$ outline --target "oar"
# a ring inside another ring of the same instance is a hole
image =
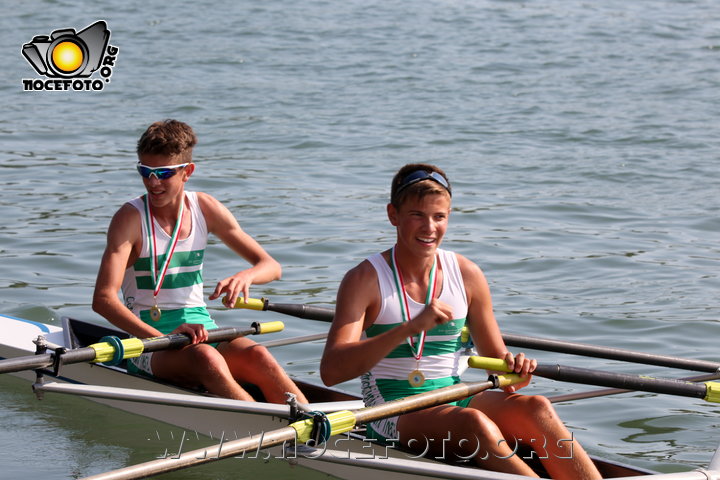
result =
[[[294,441],[305,444],[311,440],[326,441],[329,437],[351,431],[355,426],[466,398],[488,389],[505,387],[522,381],[522,377],[515,374],[492,376],[485,382],[462,383],[407,397],[379,405],[352,411],[345,410],[295,422],[289,426],[254,436],[222,443],[212,447],[199,449],[169,458],[160,459],[85,478],[85,480],[127,480],[141,478],[178,470],[245,453],[275,446]],[[317,431],[321,432],[318,439],[312,438]]]
[[[190,337],[184,334],[172,334],[158,337],[118,339],[118,337],[105,337],[98,343],[85,347],[68,350],[60,349],[47,353],[0,360],[0,373],[7,373],[70,364],[91,362],[95,363],[118,364],[121,360],[140,356],[143,353],[169,349],[180,348],[191,343]],[[230,340],[238,337],[282,331],[284,327],[283,322],[275,321],[262,323],[254,322],[249,329],[243,330],[236,328],[221,328],[208,330],[208,336],[207,343],[212,343]]]
[[[246,303],[242,297],[235,302],[235,308],[241,308],[262,311],[271,311],[305,319],[309,319],[327,322],[332,322],[335,312],[334,308],[325,307],[321,307],[304,304],[276,303],[270,303],[267,298],[256,299],[252,298],[248,298]]]
[[[671,379],[664,379],[574,367],[559,365],[545,365],[539,364],[531,374],[560,381],[624,389],[689,397],[700,398],[710,402],[720,403],[720,383],[716,382],[693,383],[686,381]],[[505,361],[501,359],[473,356],[468,361],[470,367],[496,371],[510,371]]]
[[[507,345],[559,353],[571,354],[637,363],[711,373],[716,372],[720,369],[720,363],[701,360],[696,360],[670,356],[646,353],[616,348],[541,338],[512,334],[503,334],[503,339]]]
[[[267,348],[290,345],[326,339],[329,333],[325,332],[325,333],[312,334],[310,335],[294,337],[283,339],[279,339],[261,342],[258,344]]]
[[[503,333],[502,336],[506,345],[516,347],[593,357],[681,369],[712,373],[720,371],[720,363],[708,361],[688,359],[671,356],[646,353],[616,348],[527,336],[507,333]],[[235,308],[246,308],[255,310],[272,311],[301,318],[331,322],[334,315],[334,308],[321,307],[304,304],[278,304],[270,303],[268,299],[249,299],[247,304],[241,297],[236,303]]]
[[[579,400],[583,399],[594,398],[632,392],[633,390],[614,388],[607,388],[605,389],[593,390],[581,392],[570,393],[551,396],[546,398],[552,403],[556,403]],[[676,380],[680,381],[695,382],[703,382],[712,380],[716,380],[720,378],[720,374],[716,373],[710,374],[706,373],[701,375],[695,376],[683,377]]]

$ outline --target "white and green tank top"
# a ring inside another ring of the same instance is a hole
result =
[[[454,319],[427,332],[422,356],[418,364],[411,348],[405,340],[360,378],[365,404],[369,406],[410,395],[432,390],[459,382],[460,368],[460,358],[463,348],[460,337],[467,315],[467,302],[465,289],[456,256],[453,252],[437,249],[438,261],[442,267],[443,279],[439,299],[452,307]],[[386,260],[379,253],[368,258],[377,273],[382,301],[379,313],[373,324],[363,334],[363,338],[370,338],[398,326],[402,321],[399,292],[396,287],[392,271]],[[419,387],[412,387],[408,380],[408,374],[418,367],[425,377],[425,382]],[[420,303],[408,298],[411,319],[425,308],[425,303]]]
[[[197,312],[207,317],[203,295],[203,286],[202,271],[204,254],[207,243],[208,229],[195,192],[186,192],[191,216],[191,232],[187,238],[178,240],[176,247],[162,285],[157,297],[157,304],[163,311],[160,321],[155,322],[149,319],[149,309],[156,304],[153,295],[153,280],[151,274],[151,263],[146,214],[144,203],[145,195],[133,199],[129,203],[138,210],[141,216],[142,235],[143,241],[140,255],[136,262],[126,270],[122,285],[122,290],[126,306],[139,318],[163,332],[170,331],[187,319],[177,315],[181,312]],[[171,238],[156,222],[155,226],[157,263],[163,265]]]

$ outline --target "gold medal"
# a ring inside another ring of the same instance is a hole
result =
[[[153,321],[157,321],[160,320],[162,313],[160,308],[156,305],[154,305],[154,306],[150,308],[150,316]]]
[[[413,371],[408,375],[408,380],[411,386],[415,387],[419,387],[423,385],[425,381],[424,375],[421,371],[417,369]]]

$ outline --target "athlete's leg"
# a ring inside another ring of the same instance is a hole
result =
[[[515,394],[506,394],[502,392],[484,392],[474,397],[468,407],[484,412],[499,428],[508,441],[517,440],[534,448],[548,473],[555,479],[594,480],[602,478],[591,459],[562,422],[552,405],[545,397]]]
[[[416,451],[422,451],[426,448],[434,456],[452,460],[473,459],[479,467],[501,472],[520,474],[533,477],[538,477],[527,464],[516,454],[513,444],[504,441],[502,432],[488,417],[478,410],[447,405],[442,405],[403,415],[398,419],[398,430],[401,442],[406,446]]]
[[[236,380],[255,384],[260,388],[269,403],[286,403],[286,391],[295,394],[299,402],[307,403],[307,399],[267,349],[248,338],[241,337],[228,342],[223,342],[218,346],[218,350],[225,359],[231,373]]]
[[[154,353],[152,359],[152,368],[154,376],[176,382],[185,386],[195,387],[201,385],[205,387],[209,392],[223,397],[249,401],[254,400],[235,380],[223,356],[213,347],[207,344],[198,344],[185,347],[179,350],[167,350]]]

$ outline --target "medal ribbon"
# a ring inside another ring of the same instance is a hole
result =
[[[400,297],[400,308],[403,322],[408,322],[411,320],[409,310],[408,297],[400,269],[398,267],[395,248],[394,246],[391,253],[392,265],[392,269],[397,290]],[[436,288],[436,277],[437,255],[434,259],[429,275],[428,284],[428,289],[425,300],[425,305],[428,305],[435,296]],[[415,343],[413,337],[408,337],[407,342],[416,361],[419,361],[422,356],[425,340],[426,332],[422,331],[419,336],[418,343],[418,348],[416,352],[415,347]]]
[[[180,203],[177,220],[173,231],[171,237],[163,264],[158,273],[157,257],[156,253],[157,249],[155,228],[149,200],[147,194],[143,197],[145,209],[150,255],[152,257],[151,266],[151,277],[153,281],[153,296],[157,297],[163,282],[170,263],[171,258],[174,253],[179,237],[179,232],[184,211],[184,196]]]

